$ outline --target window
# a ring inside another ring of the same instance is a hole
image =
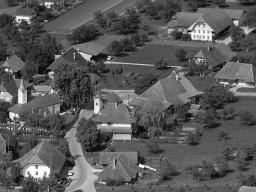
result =
[[[112,125],[112,123],[110,122],[108,122],[107,125]]]
[[[36,170],[35,175],[38,175],[38,171],[37,172]]]
[[[197,35],[197,39],[201,39],[201,36],[199,35]]]
[[[194,35],[194,39],[196,39],[196,35]]]
[[[207,33],[210,34],[210,31],[208,30],[207,29]]]
[[[47,172],[45,170],[44,172],[44,176],[46,177],[47,176]]]
[[[98,103],[96,103],[96,106],[98,106]]]
[[[200,33],[200,30],[198,30],[198,33]]]
[[[35,169],[38,169],[38,165],[35,165]]]
[[[202,38],[205,39],[205,36],[203,34]]]
[[[203,30],[203,33],[205,33],[205,30]]]
[[[207,36],[208,41],[210,38],[210,36]]]

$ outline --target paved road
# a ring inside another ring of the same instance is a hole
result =
[[[77,141],[76,136],[76,128],[78,124],[78,122],[82,117],[89,118],[93,115],[93,111],[89,111],[83,110],[80,113],[78,121],[74,124],[73,128],[68,132],[67,133],[65,138],[66,138],[69,143],[69,145],[70,151],[75,160],[75,166],[73,169],[74,175],[70,179],[74,179],[66,190],[66,192],[73,192],[80,189],[84,191],[85,192],[96,192],[96,190],[94,186],[94,182],[97,180],[97,176],[93,174],[94,170],[90,164],[85,160],[81,146]]]
[[[73,9],[65,13],[56,19],[47,23],[44,27],[47,31],[51,32],[62,33],[68,33],[72,31],[72,29],[73,29],[83,24],[90,22],[93,18],[93,13],[98,10],[104,12],[109,11],[107,10],[114,9],[117,13],[121,13],[124,11],[129,7],[130,7],[135,4],[136,0],[84,0],[85,2],[79,5]]]

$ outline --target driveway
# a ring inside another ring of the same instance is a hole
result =
[[[93,111],[82,110],[79,115],[79,119],[77,121],[74,125],[72,129],[68,132],[67,133],[65,137],[67,140],[69,144],[70,151],[75,160],[75,166],[73,169],[74,175],[70,178],[73,180],[70,185],[66,188],[66,192],[73,192],[80,189],[85,192],[96,192],[96,190],[94,184],[97,179],[97,176],[92,172],[94,172],[94,168],[85,160],[82,149],[81,145],[77,141],[76,135],[77,127],[79,120],[84,117],[88,119],[93,115]]]
[[[136,0],[84,0],[84,2],[73,9],[68,11],[56,19],[46,24],[45,24],[44,28],[48,31],[54,33],[69,33],[75,28],[76,28],[81,25],[89,22],[93,19],[93,15],[95,11],[100,11],[105,12],[111,9],[113,9],[119,14],[126,10],[129,7],[133,6],[136,2]]]

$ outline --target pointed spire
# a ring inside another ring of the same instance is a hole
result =
[[[25,88],[23,78],[21,78],[20,87],[19,89],[21,90],[25,90]]]

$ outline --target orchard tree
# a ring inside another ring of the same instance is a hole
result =
[[[38,70],[38,66],[36,66],[36,64],[32,61],[26,61],[24,66],[22,70],[21,71],[22,77],[26,80],[31,80],[33,76],[33,75],[37,74]]]
[[[174,15],[178,12],[182,11],[181,10],[181,4],[179,0],[166,0],[164,5],[163,7],[162,14],[162,18],[167,22],[169,22],[173,16]]]
[[[8,25],[13,25],[14,19],[14,17],[10,15],[3,13],[4,14],[0,14],[0,28],[4,27]]]
[[[120,43],[123,48],[123,51],[128,52],[134,51],[135,47],[134,49],[133,41],[129,38],[125,38],[121,40],[120,39]]]
[[[95,25],[91,24],[87,25],[82,25],[73,30],[71,34],[69,34],[67,38],[68,40],[69,41],[75,44],[84,43],[93,40],[100,35],[100,33],[98,29]]]
[[[97,24],[102,28],[106,28],[107,24],[107,19],[105,18],[104,17],[101,11],[97,11],[95,12],[94,13],[94,18]]]
[[[146,91],[147,89],[157,82],[158,79],[156,75],[154,75],[151,73],[146,73],[142,75],[138,80],[135,86],[135,93],[139,95]]]
[[[136,33],[136,34],[131,35],[131,39],[133,42],[135,46],[139,46],[143,43],[142,42],[140,35]]]
[[[7,52],[7,44],[5,43],[4,42],[1,36],[0,38],[0,60],[2,60],[6,58]]]
[[[239,115],[239,118],[242,124],[247,126],[251,126],[256,124],[256,120],[254,114],[251,112],[247,110],[245,111],[243,111],[239,112],[238,117]]]
[[[169,159],[165,159],[165,158],[161,161],[159,173],[160,180],[164,181],[167,180],[171,179],[172,177],[176,175],[177,172],[175,166],[171,164],[168,160]]]
[[[82,146],[85,151],[92,151],[99,145],[100,137],[99,139],[100,134],[98,129],[97,131],[97,126],[94,120],[82,118],[79,122],[78,125],[77,129],[77,133],[76,137],[77,137]]]
[[[161,59],[155,62],[155,65],[156,69],[160,69],[158,70],[165,69],[166,68],[168,64],[167,63],[166,59],[163,57],[161,57]]]
[[[107,50],[108,48],[108,52],[110,55],[117,56],[122,52],[123,48],[121,44],[117,41],[112,41],[108,47]]]
[[[182,48],[179,48],[175,53],[175,55],[179,61],[184,61],[186,57],[187,52],[185,52],[187,51]]]
[[[245,38],[245,34],[242,28],[238,27],[233,27],[231,31],[231,36],[232,42],[230,44],[231,49],[235,51],[239,51],[241,48],[241,41]]]
[[[68,107],[72,107],[79,108],[83,108],[87,106],[92,100],[93,94],[93,89],[92,89],[90,77],[88,73],[88,70],[83,67],[75,67],[71,65],[63,63],[65,64],[62,65],[54,71],[54,89],[57,90],[59,94]]]
[[[159,153],[161,150],[161,149],[158,143],[155,139],[149,139],[146,144],[146,146],[149,152],[153,154]]]

